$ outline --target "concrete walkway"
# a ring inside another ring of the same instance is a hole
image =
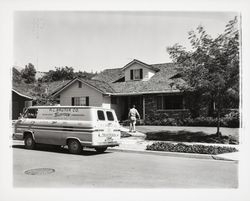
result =
[[[225,160],[229,160],[238,161],[239,156],[239,152],[228,153],[224,154],[215,155],[205,154],[182,153],[172,152],[154,151],[150,151],[146,150],[147,145],[150,145],[157,141],[153,141],[145,140],[146,135],[143,133],[137,131],[136,133],[130,133],[128,129],[123,127],[121,127],[121,131],[131,135],[132,136],[128,137],[121,138],[120,142],[120,146],[116,147],[110,148],[110,150],[128,152],[132,152],[148,154],[155,154],[171,156],[176,157],[184,157],[193,158],[208,159]],[[209,145],[218,146],[227,146],[234,147],[239,150],[239,145],[221,144],[201,143],[183,143],[188,145],[193,144]]]

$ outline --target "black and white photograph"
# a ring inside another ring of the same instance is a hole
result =
[[[205,200],[229,200],[233,199],[248,200],[250,197],[239,196],[239,191],[247,193],[244,187],[250,183],[241,179],[248,166],[244,156],[246,149],[246,131],[244,121],[244,87],[243,78],[248,79],[244,68],[246,52],[245,43],[244,10],[232,9],[189,10],[183,9],[170,10],[109,9],[13,9],[11,13],[12,26],[11,41],[11,64],[8,68],[9,76],[1,76],[10,83],[9,96],[9,132],[5,133],[9,141],[8,154],[10,176],[8,181],[12,199],[3,193],[3,200],[15,200],[14,192],[20,192],[22,199],[33,191],[27,200],[40,200],[38,189],[49,190],[68,195],[61,199],[67,201],[72,194],[72,200],[82,200],[81,193],[87,191],[85,200],[100,199],[130,200],[125,196],[134,191],[151,193],[149,198],[144,194],[131,198],[134,200],[160,200],[190,200],[200,192]],[[174,194],[180,190],[187,190],[188,197]],[[93,192],[106,189],[102,197]],[[47,200],[59,199],[55,195],[51,197],[45,194]],[[119,193],[120,199],[115,194],[118,190],[125,193]],[[156,193],[160,189],[161,195]],[[168,191],[171,196],[167,198]]]

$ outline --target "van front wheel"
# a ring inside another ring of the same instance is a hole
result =
[[[72,154],[80,154],[82,150],[82,147],[78,140],[69,140],[68,145],[69,152]]]
[[[27,136],[26,134],[24,141],[26,150],[27,149],[34,149],[35,147],[35,142],[32,136],[33,135],[28,134]]]
[[[104,153],[107,149],[107,147],[103,147],[105,148],[95,148],[96,152],[99,153]]]

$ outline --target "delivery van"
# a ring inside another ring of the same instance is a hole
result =
[[[93,148],[100,153],[104,152],[109,147],[119,146],[120,135],[120,126],[115,111],[111,109],[107,109],[99,107],[83,106],[32,106],[27,109],[21,117],[15,124],[13,138],[19,140],[24,140],[25,147],[28,149],[34,149],[37,144],[46,144],[62,146],[67,146],[70,153],[75,154],[79,154],[84,147]]]

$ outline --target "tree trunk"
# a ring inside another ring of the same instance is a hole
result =
[[[222,137],[222,135],[220,131],[220,116],[221,110],[220,97],[219,98],[218,102],[217,117],[217,132],[216,133],[217,137]]]
[[[216,135],[219,137],[223,136],[222,135],[220,131],[220,112],[218,108],[217,119],[217,130]]]

